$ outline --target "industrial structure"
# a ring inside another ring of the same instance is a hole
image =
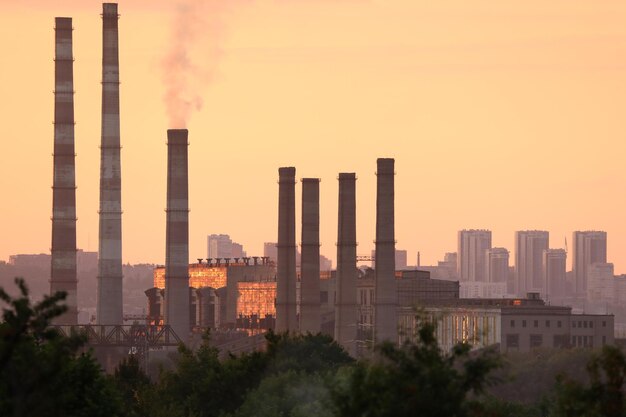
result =
[[[397,308],[398,304],[395,274],[395,235],[394,178],[395,174],[394,165],[394,159],[380,157],[377,161],[377,187],[376,210],[376,258],[375,262],[376,267],[374,315],[375,322],[374,335],[375,342],[389,341],[397,344],[398,338]]]
[[[104,3],[102,16],[103,26],[102,87],[101,154],[100,171],[99,243],[98,259],[97,323],[104,325],[121,325],[123,321],[122,233],[121,219],[122,215],[121,204],[121,166],[119,85],[118,8],[116,3]]]
[[[296,306],[296,250],[295,227],[295,167],[284,167],[279,169],[279,191],[278,214],[277,267],[276,322],[276,330],[280,332],[285,331],[298,331],[298,324]]]
[[[320,221],[319,210],[320,180],[316,178],[303,178],[302,183],[302,224],[301,231],[302,235],[301,244],[301,278],[300,331],[304,333],[308,332],[315,334],[321,331],[320,288]]]
[[[77,324],[77,282],[76,259],[76,208],[74,110],[72,18],[58,17],[55,21],[55,64],[54,117],[53,190],[51,263],[50,292],[64,291],[67,295],[66,301],[67,311],[53,321],[57,324]]]
[[[357,278],[356,229],[356,173],[340,173],[338,178],[339,182],[338,223],[337,255],[336,291],[335,314],[335,327],[334,336],[336,341],[340,344],[353,356],[356,352],[357,330],[357,305],[356,282]]]
[[[166,230],[165,296],[164,320],[182,340],[187,340],[190,328],[189,276],[188,272],[189,252],[189,216],[188,193],[188,129],[171,129],[167,131],[168,148]]]

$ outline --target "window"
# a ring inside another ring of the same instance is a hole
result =
[[[519,348],[519,334],[508,334],[506,337],[506,344],[507,348]]]
[[[526,328],[527,322],[526,324],[526,320],[522,320],[522,327],[525,328]]]
[[[602,321],[602,327],[606,327],[606,321]]]
[[[543,342],[543,335],[539,334],[531,334],[530,337],[530,347],[532,348],[541,347]]]
[[[554,335],[553,338],[553,347],[556,348],[568,348],[569,336],[565,334],[566,335]]]
[[[590,321],[589,323],[589,327],[592,328],[593,328],[593,321]]]
[[[562,323],[559,319],[557,322],[557,327],[560,328],[562,327]]]
[[[548,320],[545,321],[545,325],[548,329],[550,326],[550,321]]]
[[[515,320],[511,320],[510,323],[510,327],[514,328],[515,326]]]
[[[535,328],[539,327],[539,322],[538,320],[534,320],[534,326]]]
[[[576,321],[572,321],[572,327],[575,328],[576,328]]]

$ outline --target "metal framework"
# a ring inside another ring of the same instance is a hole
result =
[[[178,346],[182,341],[169,325],[158,326],[139,324],[132,325],[56,325],[52,327],[65,336],[84,334],[87,338],[87,345],[93,347],[124,347],[139,350],[165,347],[172,346]]]

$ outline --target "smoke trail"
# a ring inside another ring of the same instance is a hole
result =
[[[170,128],[185,128],[192,111],[201,109],[203,104],[202,91],[213,78],[221,52],[220,47],[220,42],[223,31],[223,13],[231,6],[242,1],[236,0],[180,0],[174,3],[175,10],[172,24],[170,45],[162,61],[163,81],[165,85],[164,99]],[[198,42],[202,42],[202,53],[194,53],[193,48]]]
[[[163,79],[165,90],[164,99],[170,128],[181,128],[186,127],[190,114],[195,110],[201,110],[203,103],[202,92],[213,78],[222,52],[220,46],[225,27],[223,20],[226,13],[231,9],[240,5],[253,2],[255,0],[177,0],[173,2],[175,8],[170,45],[162,61]],[[302,2],[347,2],[351,0],[300,0]],[[202,47],[202,51],[193,51],[199,43]],[[278,3],[287,0],[277,0]],[[358,2],[363,0],[352,0]]]

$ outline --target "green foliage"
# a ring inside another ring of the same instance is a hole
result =
[[[257,386],[261,379],[267,362],[265,355],[259,352],[237,356],[232,356],[221,362],[218,356],[218,351],[207,343],[203,343],[196,353],[183,346],[179,347],[179,353],[174,370],[162,372],[152,390],[146,393],[143,402],[146,408],[145,414],[156,417],[161,416],[217,416],[224,412],[232,412],[242,403],[247,391]]]
[[[550,399],[551,406],[550,415],[556,417],[576,417],[580,416],[591,417],[599,416],[608,417],[619,417],[626,416],[626,408],[624,402],[624,383],[626,375],[626,359],[623,352],[614,346],[605,346],[600,354],[593,357],[589,362],[587,366],[590,381],[588,385],[572,379],[564,375],[559,376],[556,383],[554,393]]]
[[[123,403],[127,405],[126,414],[130,417],[141,416],[146,405],[143,402],[145,392],[151,388],[151,384],[149,378],[143,371],[140,366],[137,356],[131,355],[120,362],[115,371],[113,377],[113,381],[120,393]]]
[[[273,374],[288,371],[311,373],[333,371],[344,365],[354,362],[354,360],[331,336],[319,333],[314,335],[309,333],[305,335],[284,333],[276,334],[270,331],[266,336],[268,343],[267,354],[270,359],[268,372]]]
[[[432,323],[424,323],[418,333],[418,342],[398,348],[390,343],[386,343],[378,347],[378,357],[371,361],[364,361],[339,373],[333,392],[334,405],[338,416],[370,416],[375,417],[392,416],[396,417],[420,415],[435,417],[457,417],[469,415],[472,403],[468,398],[470,394],[477,395],[482,393],[488,381],[488,373],[499,365],[499,356],[490,349],[470,356],[470,347],[466,345],[457,345],[450,354],[442,353],[437,344]]]
[[[257,389],[250,392],[241,407],[232,416],[234,417],[332,417],[332,412],[330,406],[330,395],[322,376],[316,373],[310,374],[291,370],[267,377],[262,381]]]
[[[62,293],[47,296],[39,303],[32,305],[28,296],[28,290],[23,280],[16,277],[15,281],[22,295],[14,299],[0,288],[0,299],[8,306],[3,309],[3,321],[0,325],[0,415],[27,416],[112,416],[121,415],[121,406],[116,392],[111,382],[107,379],[94,359],[88,354],[76,354],[84,341],[80,336],[65,337],[49,327],[50,321],[65,311],[65,307],[58,305],[66,296]]]

